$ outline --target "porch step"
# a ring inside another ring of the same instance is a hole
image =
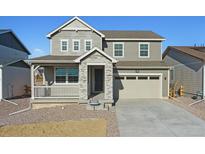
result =
[[[69,99],[61,98],[55,99],[57,98],[38,98],[40,99],[36,98],[35,99],[31,99],[31,102],[34,103],[79,103],[79,99]]]

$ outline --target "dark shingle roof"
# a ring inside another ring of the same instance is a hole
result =
[[[105,36],[105,38],[116,38],[120,39],[118,38],[124,39],[122,38],[126,39],[124,38],[129,39],[163,39],[161,40],[165,39],[165,38],[151,31],[123,31],[119,30],[121,31],[115,30],[101,30],[100,32],[104,34]]]
[[[162,61],[120,61],[118,62],[117,62],[115,66],[118,68],[169,68],[169,66]]]
[[[15,39],[16,41],[17,39],[18,44],[22,47],[25,52],[30,55],[31,53],[29,51],[17,36],[11,29],[0,29],[0,35],[6,33],[11,33],[12,35]],[[0,41],[0,43],[1,43],[1,42]]]
[[[176,51],[184,53],[196,58],[201,60],[204,61],[205,61],[205,47],[201,47],[189,46],[171,46],[167,47],[167,48],[163,54],[163,59],[167,54],[171,49],[172,49]]]
[[[0,34],[2,34],[10,31],[11,30],[5,29],[0,29]]]

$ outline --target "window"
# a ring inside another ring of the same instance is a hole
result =
[[[139,57],[142,58],[149,58],[149,43],[139,43]]]
[[[79,75],[78,70],[78,68],[56,68],[56,69],[55,73],[56,71],[55,77],[56,75],[55,80],[56,78],[56,83],[78,83],[78,75],[79,77],[78,73]]]
[[[68,40],[61,40],[61,52],[67,52],[68,50]]]
[[[124,80],[124,77],[122,76],[119,76],[115,77],[115,80]]]
[[[126,77],[127,80],[136,80],[136,77],[128,76],[130,77]]]
[[[56,83],[65,83],[66,81],[66,69],[62,68],[56,68]]]
[[[78,81],[78,69],[76,68],[71,68],[69,69],[68,70],[68,79],[67,79],[69,83],[77,83]]]
[[[159,76],[150,76],[150,78],[148,79],[153,80],[159,80]]]
[[[85,51],[90,51],[92,48],[92,40],[85,40]]]
[[[80,51],[80,40],[73,40],[73,51]]]
[[[147,80],[149,78],[146,76],[140,76],[139,75],[138,80]]]
[[[114,46],[114,51],[113,56],[116,57],[123,57],[124,55],[124,44],[122,43],[114,43],[113,46],[114,44],[113,48]]]

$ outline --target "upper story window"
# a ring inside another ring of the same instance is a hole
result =
[[[73,40],[73,50],[74,52],[79,51],[80,51],[80,40]]]
[[[92,40],[85,40],[85,51],[90,51],[92,48]]]
[[[63,39],[62,41],[61,39],[61,52],[67,52],[68,50],[68,40]]]
[[[78,83],[78,75],[79,77],[78,73],[79,75],[78,70],[78,68],[68,68],[64,67],[66,68],[62,67],[64,68],[56,68],[55,73],[55,79],[56,83]]]
[[[149,58],[149,43],[139,43],[139,58]]]
[[[124,57],[124,43],[120,43],[114,42],[113,45],[113,57]]]

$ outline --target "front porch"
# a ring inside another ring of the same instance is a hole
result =
[[[33,103],[57,103],[61,102],[65,103],[67,102],[88,103],[92,99],[96,99],[103,103],[113,103],[113,63],[115,62],[112,58],[105,56],[102,50],[97,49],[93,49],[82,56],[66,62],[64,56],[63,60],[53,60],[54,58],[52,56],[52,61],[47,60],[45,61],[31,60],[31,98]],[[56,57],[62,59],[62,56]]]
[[[32,86],[32,97],[31,95],[32,102],[77,102],[79,98],[79,93],[78,68],[78,64],[33,64],[31,67],[31,76],[32,82],[31,80]]]
[[[33,74],[34,76],[32,79],[33,83],[32,94],[32,102],[37,103],[57,103],[55,102],[62,103],[80,103],[78,102],[84,103],[88,103],[89,99],[98,100],[102,102],[106,102],[105,95],[105,82],[104,78],[105,71],[104,66],[88,66],[88,76],[87,74],[88,81],[87,100],[80,100],[80,86],[79,75],[77,75],[78,80],[74,80],[77,82],[71,81],[63,80],[61,75],[59,80],[57,75],[58,69],[70,69],[77,68],[77,72],[79,72],[78,66],[69,64],[65,65],[60,65],[48,66],[44,64],[40,64],[42,65],[32,65]],[[41,72],[41,74],[38,73]]]

